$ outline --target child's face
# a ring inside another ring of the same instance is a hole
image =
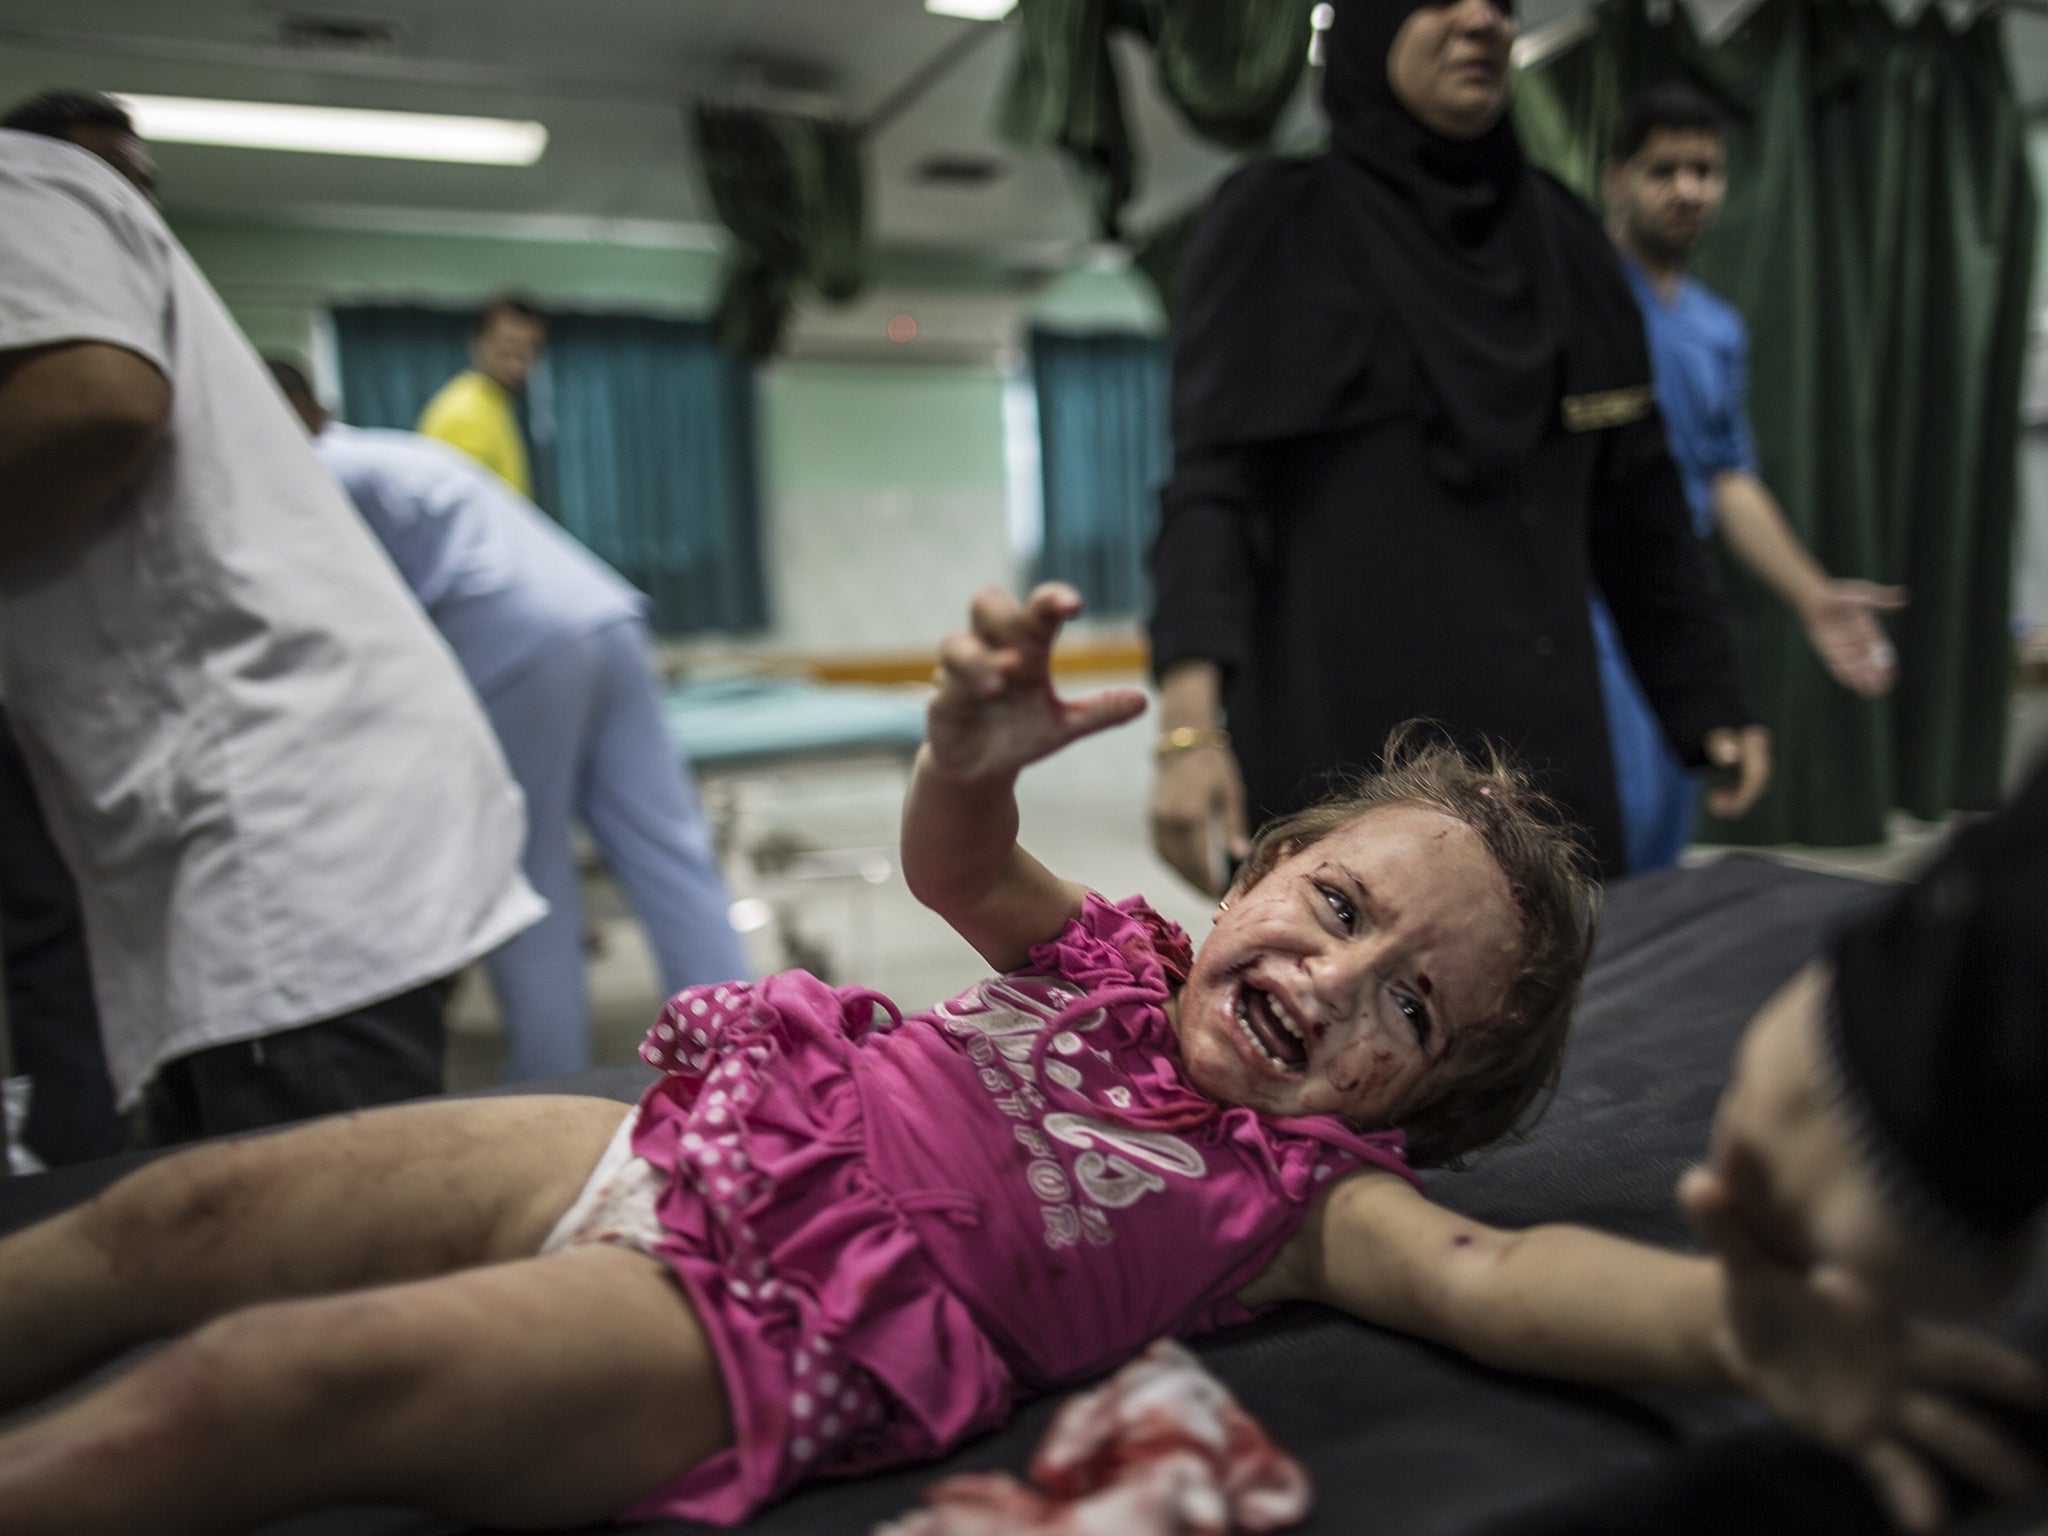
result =
[[[1520,931],[1507,883],[1477,831],[1435,808],[1403,804],[1383,807],[1283,858],[1255,886],[1235,892],[1196,959],[1178,1001],[1176,1024],[1184,1063],[1195,1085],[1213,1099],[1276,1117],[1331,1113],[1364,1128],[1390,1125],[1463,1027],[1496,1014],[1514,972]]]

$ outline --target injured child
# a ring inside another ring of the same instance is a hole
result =
[[[1938,1462],[2001,1491],[2032,1473],[2010,1441],[1950,1392],[2038,1402],[2042,1373],[1995,1341],[1806,1300],[1800,1327],[1762,1331],[1725,1316],[1719,1264],[1564,1225],[1497,1231],[1429,1203],[1411,1169],[1454,1161],[1530,1122],[1556,1078],[1597,906],[1579,847],[1516,771],[1409,735],[1349,794],[1263,829],[1201,949],[1139,900],[1112,903],[1049,872],[1017,846],[1016,778],[1025,766],[1145,708],[1133,689],[1063,701],[1050,686],[1051,649],[1079,597],[1058,586],[976,598],[970,631],[946,641],[901,835],[910,885],[1001,973],[925,1014],[796,973],[679,993],[643,1050],[664,1073],[631,1112],[608,1100],[537,1096],[397,1106],[162,1158],[75,1210],[0,1241],[0,1406],[29,1404],[145,1340],[172,1342],[0,1434],[0,1530],[13,1535],[226,1532],[328,1502],[391,1501],[514,1529],[669,1515],[734,1524],[800,1482],[930,1458],[997,1423],[1025,1396],[1101,1376],[1162,1337],[1191,1337],[1286,1299],[1311,1299],[1507,1368],[1581,1381],[1747,1392],[1862,1464],[1897,1510],[1924,1511]]]

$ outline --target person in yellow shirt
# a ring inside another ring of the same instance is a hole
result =
[[[545,318],[537,306],[515,295],[501,295],[486,303],[469,343],[473,367],[450,379],[425,407],[416,427],[421,434],[444,441],[486,467],[523,496],[532,497],[531,473],[514,403],[538,359],[545,340]]]

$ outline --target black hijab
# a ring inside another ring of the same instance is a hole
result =
[[[1395,35],[1418,6],[1415,0],[1353,0],[1339,8],[1331,31],[1323,100],[1331,122],[1333,187],[1350,222],[1351,246],[1370,269],[1388,313],[1409,344],[1434,419],[1432,437],[1481,475],[1525,462],[1555,415],[1563,328],[1562,305],[1520,146],[1505,115],[1476,140],[1450,141],[1426,127],[1397,99],[1387,69]]]
[[[1475,140],[1450,141],[1427,128],[1399,101],[1387,77],[1393,38],[1422,0],[1341,0],[1331,31],[1324,91],[1333,147],[1314,161],[1255,164],[1224,187],[1191,244],[1180,277],[1174,412],[1177,447],[1199,450],[1353,426],[1396,409],[1414,410],[1435,446],[1431,466],[1446,483],[1465,483],[1514,472],[1558,421],[1561,391],[1615,389],[1648,379],[1635,306],[1604,233],[1583,204],[1528,166],[1506,116]]]

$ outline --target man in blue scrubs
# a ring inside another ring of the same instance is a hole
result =
[[[1747,410],[1747,333],[1735,308],[1685,274],[1686,265],[1718,215],[1726,192],[1725,122],[1717,105],[1690,86],[1669,83],[1641,93],[1622,117],[1602,176],[1611,232],[1643,313],[1657,398],[1699,535],[1719,534],[1734,557],[1799,618],[1817,655],[1838,682],[1864,698],[1882,695],[1894,680],[1894,655],[1876,616],[1905,605],[1904,590],[1831,577],[1800,543],[1759,474]],[[1696,787],[1665,741],[1619,648],[1612,620],[1596,600],[1595,625],[1632,872],[1672,865],[1690,839]]]
[[[749,975],[744,946],[730,925],[726,894],[695,785],[667,735],[640,593],[494,474],[445,444],[413,433],[353,429],[331,422],[297,367],[270,359],[271,373],[314,438],[315,452],[338,479],[459,661],[499,738],[507,762],[527,801],[525,873],[551,911],[485,960],[507,1025],[507,1081],[583,1071],[591,1064],[578,879],[571,839],[571,817],[581,820],[642,920],[667,990]]]

